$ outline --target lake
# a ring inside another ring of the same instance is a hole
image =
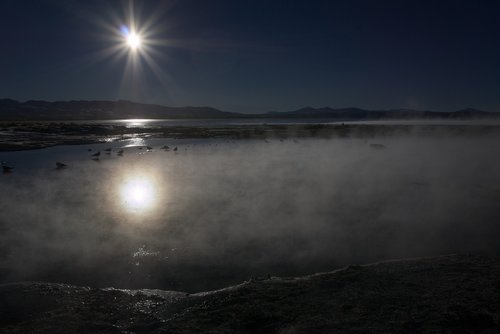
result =
[[[330,270],[349,264],[359,264],[395,258],[471,252],[492,255],[500,255],[498,239],[500,215],[500,165],[498,137],[429,138],[403,136],[366,139],[359,138],[259,140],[195,139],[138,139],[101,144],[64,146],[18,152],[0,152],[0,159],[15,168],[12,173],[0,175],[0,282],[36,280],[102,287],[133,288],[157,288],[192,292],[221,288],[254,277],[301,275]],[[56,169],[56,162],[63,162],[67,167]],[[91,156],[99,151],[98,159]]]

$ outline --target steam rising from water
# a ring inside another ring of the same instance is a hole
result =
[[[387,149],[375,149],[366,141],[357,139],[311,140],[276,142],[244,141],[234,143],[208,142],[196,145],[179,145],[179,153],[160,151],[145,153],[134,148],[127,148],[123,157],[111,156],[92,162],[82,147],[71,147],[70,166],[67,170],[57,171],[42,166],[2,176],[0,180],[0,277],[0,281],[45,280],[99,286],[163,288],[194,291],[220,287],[259,275],[296,275],[334,269],[344,264],[369,262],[391,258],[462,252],[500,254],[497,238],[499,232],[500,166],[498,138],[418,139],[405,138],[379,140]]]

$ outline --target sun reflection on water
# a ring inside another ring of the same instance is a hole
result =
[[[145,142],[144,138],[138,137],[134,137],[136,138],[131,138],[126,145],[123,146],[126,147],[136,147],[145,146],[146,144],[146,140]]]
[[[146,119],[128,119],[124,121],[126,123],[126,127],[130,128],[131,127],[140,127],[144,126],[152,120]]]
[[[145,212],[151,209],[156,205],[157,199],[157,190],[152,180],[144,176],[135,176],[127,180],[122,186],[120,190],[120,193],[123,205],[127,210],[135,212]]]

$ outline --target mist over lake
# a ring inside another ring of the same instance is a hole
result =
[[[75,1],[6,0],[1,2],[0,103],[0,333],[64,333],[275,334],[500,333],[500,42],[500,1],[303,1],[97,0]]]
[[[253,276],[293,276],[331,270],[349,264],[366,263],[394,258],[429,256],[456,253],[499,255],[498,232],[500,189],[500,137],[493,135],[484,137],[416,137],[411,135],[373,139],[347,138],[342,139],[228,140],[185,140],[159,139],[140,142],[141,149],[128,142],[91,145],[62,146],[33,151],[0,153],[0,160],[15,164],[15,173],[0,175],[0,282],[37,280],[103,287],[132,288],[157,288],[182,291],[204,291],[238,283]],[[55,169],[57,160],[68,164],[65,168]],[[90,157],[99,151],[99,161]],[[122,157],[116,153],[124,149]]]

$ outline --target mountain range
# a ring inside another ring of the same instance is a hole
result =
[[[321,118],[343,120],[403,119],[433,119],[437,118],[448,119],[500,118],[500,113],[488,112],[470,108],[452,112],[423,111],[408,109],[374,110],[368,110],[356,108],[345,108],[335,109],[327,107],[321,108],[308,107],[292,111],[282,112],[273,111],[259,114],[247,114],[223,111],[208,107],[171,107],[159,105],[133,102],[124,100],[112,101],[59,101],[51,102],[36,100],[21,102],[10,99],[0,99],[0,121],[29,120],[99,120],[145,118],[158,119],[188,119],[197,118],[201,119],[228,118]]]

